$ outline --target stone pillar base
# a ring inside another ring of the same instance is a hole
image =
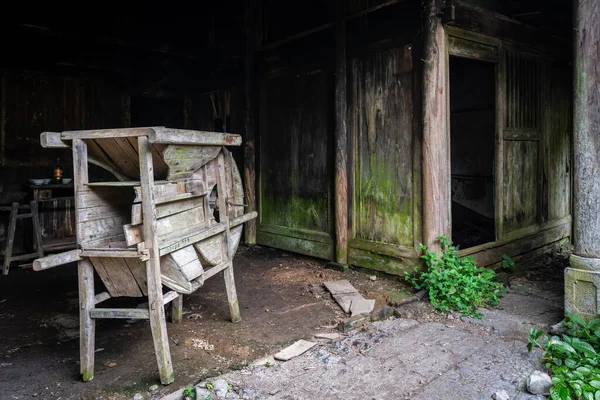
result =
[[[599,316],[598,306],[600,303],[600,260],[588,258],[572,255],[570,259],[571,267],[565,269],[565,312],[576,314],[588,321]]]

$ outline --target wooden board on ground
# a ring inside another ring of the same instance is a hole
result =
[[[317,344],[317,343],[304,340],[299,340],[292,345],[282,350],[273,356],[276,360],[285,361],[289,360],[300,355],[304,353]]]

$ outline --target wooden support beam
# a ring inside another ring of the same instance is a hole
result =
[[[336,0],[336,19],[335,32],[336,54],[335,97],[336,130],[335,171],[335,200],[336,262],[342,265],[347,265],[348,245],[348,194],[347,163],[348,147],[347,124],[347,66],[346,51],[345,10],[346,0]]]
[[[78,249],[73,250],[69,251],[50,255],[34,260],[33,265],[33,269],[36,271],[40,271],[48,269],[73,262],[81,261],[81,254],[82,250]]]
[[[229,133],[211,132],[177,129],[172,129],[161,127],[154,127],[148,135],[150,143],[186,145],[219,146],[241,146],[241,136],[236,134]]]
[[[119,129],[110,129],[90,130],[66,131],[61,133],[61,140],[86,139],[104,139],[108,138],[135,137],[147,135],[153,132],[153,128],[123,128]]]
[[[247,211],[252,212],[257,209],[256,200],[256,158],[255,154],[256,144],[255,132],[256,126],[255,114],[257,109],[257,91],[255,78],[256,74],[256,48],[258,44],[258,39],[256,17],[255,13],[260,9],[255,6],[258,0],[246,0],[244,4],[245,8],[246,50],[244,65],[245,95],[245,136],[244,159],[244,182],[245,200],[247,204]],[[246,244],[256,244],[257,221],[253,220],[246,223],[244,234]]]
[[[164,295],[163,298],[163,305],[165,305],[169,303],[175,299],[180,296],[180,294],[174,291],[170,291]]]
[[[40,136],[40,143],[43,148],[69,148],[70,146],[69,144],[62,140],[60,132],[43,132]]]
[[[574,5],[574,33],[575,47],[574,56],[574,97],[573,158],[574,170],[573,207],[574,227],[573,231],[574,253],[581,257],[600,259],[600,175],[598,168],[600,157],[600,69],[598,65],[598,50],[600,46],[600,0],[575,0]]]
[[[161,383],[165,385],[173,383],[174,377],[167,332],[163,300],[158,239],[156,235],[156,215],[154,173],[151,146],[147,136],[139,136],[138,145],[140,169],[140,179],[142,191],[142,198],[143,218],[146,222],[143,226],[144,248],[150,250],[150,258],[146,262],[147,284],[150,318],[150,322]]]
[[[447,74],[448,62],[445,33],[438,12],[438,0],[424,0],[424,25],[423,102],[422,169],[423,177],[423,242],[434,250],[439,249],[439,244],[436,240],[437,236],[444,234],[451,238],[450,158],[449,133],[447,128],[448,88]]]
[[[132,309],[122,308],[124,309],[116,308],[110,308],[98,309],[98,308],[90,311],[91,318],[96,319],[100,319],[104,318],[109,319],[150,319],[150,314],[148,309],[138,308]]]
[[[94,296],[94,303],[97,304],[98,304],[112,297],[111,296],[108,292],[103,292]]]

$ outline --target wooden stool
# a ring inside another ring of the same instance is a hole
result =
[[[36,201],[31,201],[29,205],[21,205],[17,202],[13,202],[12,206],[0,207],[0,211],[10,211],[9,223],[8,227],[3,266],[3,275],[8,275],[10,264],[13,261],[18,261],[42,257],[44,256],[40,231],[39,224],[38,210]],[[37,252],[13,256],[12,255],[17,219],[31,218],[32,222],[34,239],[34,247]],[[19,210],[30,210],[30,212],[19,214]]]

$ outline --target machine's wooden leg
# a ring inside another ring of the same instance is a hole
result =
[[[3,275],[8,275],[12,254],[16,226],[17,218],[19,207],[19,203],[15,202],[12,205],[9,224],[7,234],[6,244],[5,249],[3,269]]]
[[[43,245],[42,242],[41,231],[39,222],[38,203],[35,201],[31,201],[30,203],[32,218],[33,233],[34,237],[35,249],[38,254],[39,259],[40,258],[44,257]]]
[[[95,332],[95,322],[90,315],[91,310],[95,307],[94,290],[94,271],[91,263],[88,259],[78,260],[78,275],[79,295],[80,317],[80,370],[83,381],[89,381],[93,379],[94,375]]]
[[[180,293],[178,297],[173,300],[171,304],[172,309],[171,310],[171,317],[172,323],[181,323],[182,319],[183,311],[183,294]]]
[[[224,271],[224,275],[227,295],[231,317],[231,322],[237,322],[241,321],[241,316],[238,301],[234,278],[233,264],[231,261],[229,265]]]
[[[156,277],[154,273],[148,272],[148,294],[150,318],[150,323],[154,344],[161,383],[166,386],[174,381],[174,376],[169,346],[167,329],[165,315],[165,309],[163,305],[162,288],[160,280],[160,276]],[[153,262],[151,258],[146,264],[147,271],[153,271]]]

